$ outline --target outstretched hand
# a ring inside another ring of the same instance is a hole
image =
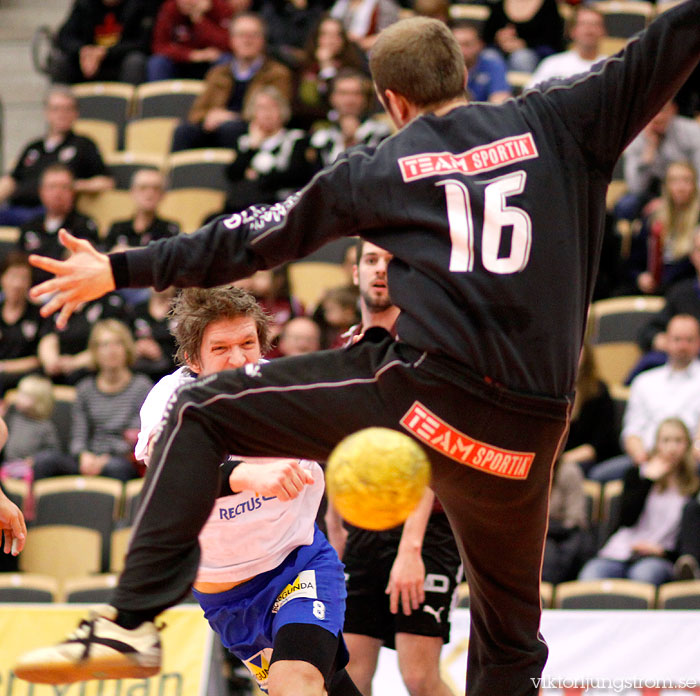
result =
[[[16,556],[23,548],[25,543],[27,532],[26,524],[22,513],[16,505],[11,501],[0,491],[0,539],[4,535],[4,553]]]
[[[59,241],[71,253],[64,261],[37,255],[30,255],[29,260],[32,265],[56,276],[32,288],[30,292],[31,299],[38,300],[48,296],[51,298],[41,308],[42,316],[47,317],[59,310],[55,325],[60,329],[65,328],[67,321],[80,304],[99,298],[116,288],[108,256],[99,252],[87,241],[77,238],[63,229],[59,230]]]

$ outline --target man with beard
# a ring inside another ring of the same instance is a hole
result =
[[[461,573],[460,557],[447,518],[432,490],[428,489],[418,507],[401,526],[385,531],[372,531],[348,525],[345,529],[336,510],[330,505],[326,516],[328,537],[344,563],[348,595],[344,633],[350,656],[347,671],[364,696],[371,696],[373,679],[381,645],[396,649],[402,677],[410,696],[449,696],[451,692],[440,677],[439,663],[442,644],[449,639],[449,613],[452,597]],[[359,240],[353,275],[360,294],[361,324],[355,327],[353,338],[368,330],[393,332],[399,310],[388,295],[387,268],[393,256],[374,244]]]

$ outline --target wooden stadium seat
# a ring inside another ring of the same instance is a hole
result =
[[[115,180],[115,189],[126,191],[130,188],[132,178],[134,173],[139,170],[145,168],[149,169],[162,170],[164,166],[164,158],[160,156],[146,153],[137,153],[126,151],[113,153],[104,159],[109,170],[110,174]]]
[[[125,126],[124,149],[134,153],[155,155],[164,158],[170,153],[173,132],[180,120],[175,117],[155,117],[151,118],[140,118],[129,121]]]
[[[449,7],[449,15],[451,20],[469,20],[481,31],[489,15],[490,11],[489,6],[485,4],[470,4],[452,3]]]
[[[79,195],[77,205],[79,211],[93,219],[97,225],[100,238],[105,238],[111,226],[115,221],[127,219],[132,215],[133,202],[129,191],[115,189],[96,193],[84,193]]]
[[[661,585],[658,589],[657,609],[683,610],[696,610],[700,609],[700,580],[695,580],[670,582]]]
[[[114,573],[103,573],[101,574],[66,578],[63,583],[63,593],[62,601],[69,603],[107,604],[110,600],[118,579],[118,575]]]
[[[139,478],[127,481],[124,487],[124,493],[123,506],[120,517],[122,524],[127,526],[133,523],[144,482],[144,478]]]
[[[641,355],[637,342],[637,336],[646,323],[663,308],[665,301],[663,297],[641,296],[616,297],[597,301],[591,305],[589,320],[592,324],[591,335],[592,346],[601,378],[610,385],[622,383]]]
[[[584,479],[583,484],[584,495],[586,499],[586,506],[587,516],[590,528],[594,530],[600,519],[600,514],[602,490],[602,486],[600,482],[589,479]]]
[[[209,215],[218,213],[223,210],[225,199],[225,192],[204,188],[184,188],[166,192],[159,209],[160,213],[164,218],[178,222],[182,231],[186,233],[190,233],[201,227],[205,220]]]
[[[58,581],[52,576],[30,573],[0,573],[0,602],[51,602],[58,601],[60,595]]]
[[[176,79],[144,83],[138,86],[135,92],[135,117],[140,118],[148,118],[173,117],[179,120],[186,117],[194,100],[204,90],[204,82],[200,80],[181,80]]]
[[[78,103],[80,119],[94,119],[113,122],[117,126],[118,142],[120,144],[126,120],[130,117],[133,107],[135,88],[131,84],[116,82],[87,82],[74,85],[70,88]]]
[[[602,490],[598,536],[599,546],[602,546],[612,533],[613,528],[618,522],[620,511],[621,498],[623,487],[623,482],[620,478],[605,482]]]
[[[628,39],[644,29],[655,14],[654,5],[648,2],[633,0],[604,0],[594,3],[594,7],[603,14],[607,35],[610,37]]]
[[[0,262],[3,260],[7,253],[16,249],[20,235],[20,231],[19,227],[9,226],[0,226]]]
[[[101,155],[105,157],[118,149],[119,139],[119,131],[116,125],[110,121],[95,119],[87,119],[79,118],[75,123],[73,129],[78,134],[88,137],[94,141],[100,151]]]
[[[603,580],[565,582],[557,585],[554,600],[554,607],[564,609],[650,609],[654,607],[656,592],[656,587],[652,584],[623,579],[601,579]]]
[[[227,192],[231,186],[226,174],[226,168],[235,160],[235,154],[232,149],[222,148],[207,148],[181,151],[171,154],[167,160],[168,180],[169,189],[173,190],[185,188],[199,188],[203,187]]]
[[[554,592],[554,585],[551,583],[542,581],[540,584],[540,593],[542,605],[543,608],[551,608],[553,600]]]
[[[109,549],[111,534],[121,509],[123,490],[122,482],[111,478],[99,476],[57,476],[36,481],[33,488],[35,500],[35,513],[34,528],[43,525],[69,524],[95,530],[101,535],[101,547],[103,552],[102,567],[106,569],[109,564]]]
[[[111,536],[110,559],[109,570],[112,572],[122,572],[130,538],[132,527],[124,527],[113,531]]]
[[[288,267],[289,282],[292,296],[296,298],[309,310],[314,310],[326,290],[331,288],[344,286],[348,284],[347,275],[340,264],[311,261],[292,262]]]
[[[529,83],[532,77],[532,73],[521,71],[508,71],[506,75],[507,82],[511,87],[515,96],[519,95]]]
[[[62,582],[65,578],[77,575],[84,575],[100,572],[102,553],[102,537],[99,531],[74,525],[55,524],[40,526],[33,526],[29,531],[24,549],[19,556],[19,567],[23,572],[36,573],[51,576]]]

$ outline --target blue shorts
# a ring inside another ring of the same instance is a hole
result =
[[[279,566],[225,592],[212,594],[193,592],[213,630],[221,637],[223,645],[239,658],[251,672],[261,688],[265,690],[276,635],[282,627],[291,624],[311,624],[324,629],[336,637],[341,633],[344,621],[346,592],[343,565],[322,532],[316,527],[312,544],[296,548]],[[347,663],[347,653],[340,637],[341,647]],[[284,659],[295,659],[287,651]],[[298,659],[304,659],[306,651]]]

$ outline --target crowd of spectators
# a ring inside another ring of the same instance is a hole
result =
[[[8,424],[15,439],[3,454],[6,463],[31,461],[36,477],[72,472],[129,478],[141,472],[127,453],[139,406],[151,384],[175,368],[168,310],[175,291],[122,291],[83,307],[59,333],[28,298],[28,290],[43,274],[27,264],[28,253],[61,256],[56,233],[62,227],[106,250],[144,244],[180,233],[179,223],[161,216],[158,210],[168,186],[167,174],[155,167],[137,169],[131,180],[131,210],[104,230],[80,211],[80,196],[108,191],[116,184],[96,143],[73,130],[80,111],[70,85],[90,81],[142,82],[178,78],[202,80],[202,90],[173,132],[170,152],[215,147],[234,152],[225,172],[227,192],[221,213],[235,213],[255,203],[274,203],[302,186],[350,146],[376,146],[392,133],[375,97],[368,73],[368,54],[376,34],[403,14],[415,12],[450,18],[449,5],[425,0],[75,0],[66,22],[56,32],[50,63],[51,88],[45,102],[46,132],[23,149],[15,164],[0,179],[0,224],[19,227],[16,248],[3,250],[0,269],[0,398],[10,391]],[[673,471],[700,453],[691,447],[700,427],[700,326],[700,109],[700,79],[696,70],[677,103],[670,102],[629,146],[621,164],[627,192],[609,208],[600,279],[594,298],[629,294],[664,295],[667,306],[639,335],[643,358],[637,367],[622,431],[615,432],[612,397],[598,374],[589,345],[584,347],[569,437],[555,471],[544,579],[555,583],[604,571],[635,577],[633,567],[645,554],[664,561],[654,578],[673,578],[673,560],[697,556],[686,529],[700,529],[697,478],[689,474],[681,481]],[[510,71],[528,72],[527,89],[538,89],[549,80],[586,72],[604,57],[605,20],[601,12],[588,3],[565,9],[554,0],[500,0],[490,5],[486,21],[449,20],[469,71],[467,91],[472,100],[500,103],[518,92]],[[343,345],[345,332],[358,321],[357,292],[352,283],[328,288],[315,306],[304,306],[291,290],[287,269],[279,267],[241,282],[273,318],[271,359]],[[587,476],[601,482],[625,476],[623,530],[590,561],[599,545],[586,525],[583,484]],[[73,427],[67,451],[62,451],[51,429],[49,384],[76,387]],[[685,449],[667,456],[666,431],[683,429]],[[621,221],[632,232],[626,249],[620,234]],[[673,524],[658,511],[672,504]],[[663,517],[666,525],[656,536],[652,525]],[[651,529],[648,545],[637,543]]]

